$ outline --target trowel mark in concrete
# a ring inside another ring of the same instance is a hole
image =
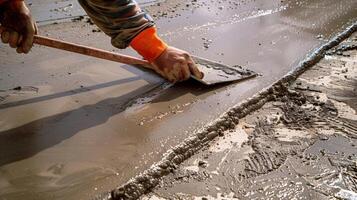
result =
[[[142,97],[138,97],[136,98],[132,101],[127,104],[125,112],[132,113],[134,113],[145,108],[146,105],[152,101],[167,89],[173,86],[173,84],[165,82],[164,83],[154,88],[143,94],[142,93]]]
[[[322,140],[318,141],[305,152],[307,161],[308,165],[302,167],[298,165],[294,167],[294,170],[307,181],[309,186],[314,190],[328,197],[333,197],[339,199],[356,199],[357,195],[356,168],[355,162],[356,158],[356,151],[353,142],[348,138],[340,135],[336,135],[326,140]]]
[[[313,85],[321,86],[327,88],[335,89],[339,89],[345,91],[355,92],[356,88],[351,81],[357,77],[357,60],[356,62],[357,55],[349,55],[349,57],[345,57],[341,58],[341,56],[333,55],[329,55],[325,57],[325,61],[319,64],[322,70],[326,69],[325,62],[339,63],[333,67],[330,67],[328,71],[332,75],[328,76],[317,76],[313,78],[312,77],[308,77],[309,80],[303,77],[299,77],[299,81]],[[344,81],[350,84],[343,84]],[[350,70],[345,70],[348,68]]]
[[[355,110],[345,103],[334,100],[331,100],[334,105],[338,111],[338,115],[339,117],[351,120],[357,121],[357,117],[356,110]]]
[[[286,128],[286,125],[293,127],[297,125],[302,129],[310,126],[311,121],[306,121],[302,125],[301,120],[308,116],[297,105],[289,103],[297,97],[287,97],[290,98],[284,103],[280,104],[281,110],[274,109],[272,110],[276,113],[282,114],[282,119],[287,118],[292,119],[287,121],[277,121],[274,123],[270,123],[266,120],[271,113],[263,113],[252,113],[253,116],[259,115],[262,117],[256,122],[255,131],[251,134],[250,139],[246,144],[252,146],[254,153],[249,153],[249,159],[245,159],[245,167],[244,172],[241,172],[242,179],[253,177],[272,171],[280,167],[291,153],[300,151],[307,147],[308,141],[312,136],[309,132],[300,135],[301,132],[293,129]],[[272,103],[268,103],[262,108],[270,110],[275,107]],[[299,137],[301,141],[296,143],[295,137]],[[281,123],[284,123],[285,127],[284,129]],[[298,99],[301,99],[297,95]],[[314,116],[318,118],[318,115]],[[282,98],[284,99],[288,96]],[[301,114],[294,114],[299,113]]]
[[[243,149],[239,148],[241,147],[243,143],[248,141],[248,135],[240,125],[239,125],[233,130],[229,131],[222,136],[224,138],[219,138],[218,141],[211,144],[209,148],[209,152],[218,153],[223,153],[221,156],[217,165],[210,173],[214,175],[219,175],[218,171],[220,171],[222,164],[227,161],[228,156],[230,156],[230,154],[239,154],[242,156],[242,160],[249,157],[247,155],[252,152],[252,149],[248,148],[249,149]],[[239,151],[243,151],[244,152],[239,152]]]
[[[284,128],[276,128],[278,129],[274,129],[276,134],[278,135],[277,138],[278,140],[288,142],[292,142],[296,140],[298,138],[309,138],[311,137],[310,133],[305,130],[300,130]]]
[[[329,103],[328,102],[332,103],[335,108],[336,108],[338,113],[338,117],[350,120],[357,121],[357,117],[356,110],[347,104],[343,102],[334,100],[335,99],[331,99],[326,95],[328,94],[323,93],[313,92],[309,92],[309,95],[313,96],[315,99],[317,101],[325,103]],[[315,107],[316,109],[320,109],[320,107]],[[313,106],[311,103],[309,106]],[[335,88],[333,87],[334,88],[329,88],[331,89]]]
[[[165,118],[176,114],[183,113],[185,109],[191,105],[196,102],[195,99],[194,101],[183,104],[178,104],[173,106],[169,106],[169,111],[165,112],[157,112],[153,114],[144,116],[139,120],[138,124],[142,126],[153,122],[158,120],[162,120]]]
[[[348,105],[347,102],[353,102],[353,99],[356,93],[357,64],[356,62],[357,52],[347,52],[350,50],[349,45],[345,45],[345,43],[350,44],[346,41],[338,47],[328,52],[328,54],[322,62],[318,66],[320,71],[329,74],[324,76],[309,76],[305,75],[297,79],[298,81],[310,85],[310,89],[319,85],[321,91],[317,91],[309,92],[311,95],[317,97],[316,100],[326,103],[329,100],[337,110],[339,117],[345,119],[343,126],[339,130],[348,134],[356,132],[357,127],[351,124],[348,120],[357,121],[356,108],[356,104],[352,104]],[[336,124],[335,119],[329,119],[331,124]],[[333,97],[334,99],[328,98]]]

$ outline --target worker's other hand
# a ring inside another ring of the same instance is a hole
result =
[[[186,52],[182,50],[168,46],[161,55],[152,62],[153,67],[154,65],[154,70],[165,78],[174,83],[186,80],[190,78],[191,74],[200,79],[204,77],[203,73],[199,71],[190,55]]]
[[[1,4],[0,22],[1,24],[0,29],[1,39],[3,43],[9,43],[10,47],[15,48],[18,53],[28,53],[30,50],[33,44],[34,35],[37,33],[37,28],[35,23],[32,18],[29,10],[24,2],[25,1],[17,1],[11,0]]]

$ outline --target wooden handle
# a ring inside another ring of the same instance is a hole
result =
[[[122,63],[132,65],[142,65],[147,68],[152,68],[149,62],[144,60],[129,56],[116,53],[86,46],[67,42],[42,36],[36,35],[34,37],[34,43],[37,44],[59,49],[72,52],[103,59]]]

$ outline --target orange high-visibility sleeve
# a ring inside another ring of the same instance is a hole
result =
[[[150,62],[152,62],[164,52],[167,47],[167,45],[164,41],[160,39],[158,35],[155,27],[151,27],[144,30],[139,34],[131,41],[130,46],[134,49],[142,56],[147,60]]]

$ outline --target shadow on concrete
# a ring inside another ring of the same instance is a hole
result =
[[[82,106],[80,108],[43,118],[36,120],[15,128],[0,132],[0,166],[30,157],[48,148],[60,143],[60,142],[73,136],[80,131],[105,123],[109,118],[125,110],[127,103],[136,98],[137,94],[142,94],[152,89],[153,86],[148,85],[140,88],[127,94],[117,97],[105,99],[95,104]]]
[[[149,84],[127,94],[117,97],[105,99],[95,104],[82,106],[80,108],[36,120],[15,128],[0,132],[0,166],[28,158],[73,136],[80,131],[103,124],[112,116],[124,111],[135,99],[139,98],[144,94],[150,93],[158,84],[155,85]],[[165,101],[176,98],[187,93],[191,93],[197,95],[214,90],[223,86],[208,87],[201,85],[197,88],[197,82],[189,81],[175,85],[171,88],[167,96],[165,91],[159,101]],[[130,78],[120,81],[116,81],[92,87],[98,88],[134,80],[137,78]],[[71,92],[55,94],[46,98],[54,98],[66,95],[71,95]],[[32,102],[44,100],[44,96],[43,99],[31,99]],[[22,104],[31,102],[23,102]]]
[[[143,79],[150,83],[156,83],[144,86],[124,95],[117,97],[105,99],[95,104],[90,105],[86,105],[76,109],[36,120],[15,128],[0,132],[0,166],[28,158],[73,136],[80,131],[103,124],[111,117],[128,109],[136,99],[150,95],[159,89],[159,95],[149,103],[166,102],[184,95],[190,93],[196,96],[226,87],[229,83],[220,84],[212,86],[206,86],[192,79],[184,82],[173,85],[165,89],[160,86],[168,83],[164,81],[158,81],[158,76],[152,73],[147,73],[146,70],[142,70],[127,66],[126,68],[137,76],[92,86],[45,96],[0,105],[1,109],[43,101],[47,100],[76,94],[90,90],[98,89],[126,83],[137,80]]]
[[[99,84],[91,86],[86,86],[79,88],[67,91],[65,91],[53,94],[46,95],[18,101],[11,102],[0,104],[0,110],[13,107],[25,105],[33,103],[36,103],[53,99],[69,96],[78,94],[90,91],[109,87],[117,85],[119,85],[139,80],[144,80],[148,82],[149,83],[156,83],[161,81],[164,82],[164,79],[161,78],[152,71],[153,70],[146,69],[143,67],[138,66],[134,67],[129,65],[120,66],[128,71],[138,76],[132,77],[130,77],[126,78]]]
[[[115,85],[119,85],[134,81],[139,80],[142,78],[140,77],[129,77],[131,78],[127,78],[99,84],[92,86],[83,87],[76,89],[71,90],[53,94],[42,96],[37,97],[23,100],[0,104],[0,110],[3,109],[19,106],[25,105],[27,104],[36,103],[44,101],[63,97],[68,96],[79,94],[81,93],[104,88],[110,87]]]

